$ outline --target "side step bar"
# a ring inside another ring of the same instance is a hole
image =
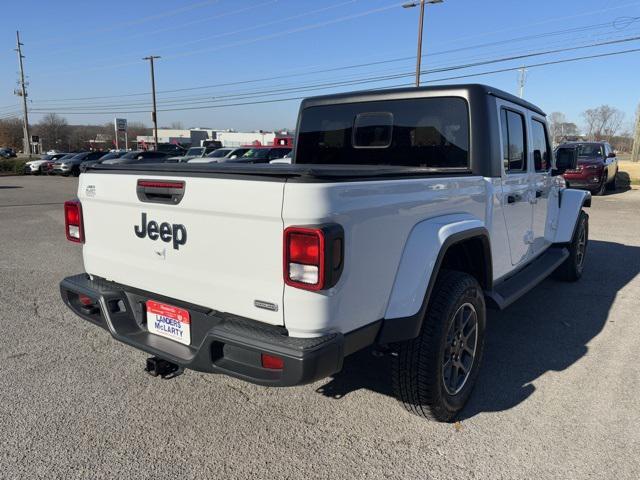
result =
[[[568,249],[562,247],[550,247],[547,251],[542,254],[535,260],[520,271],[497,285],[490,291],[485,291],[488,307],[501,310],[505,309],[550,275],[553,271],[563,263],[569,255]]]

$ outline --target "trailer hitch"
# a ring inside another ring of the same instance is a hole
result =
[[[184,371],[184,369],[178,365],[163,359],[156,357],[149,357],[146,361],[145,371],[150,375],[154,377],[160,376],[163,379],[171,379],[181,375]]]

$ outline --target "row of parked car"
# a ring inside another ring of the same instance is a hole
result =
[[[186,151],[184,155],[174,156],[170,152],[150,150],[138,150],[132,151],[116,150],[108,152],[100,151],[92,151],[69,153],[56,153],[44,155],[39,159],[30,161],[25,164],[24,174],[48,174],[68,176],[77,176],[89,166],[97,164],[138,164],[179,162],[200,163],[290,163],[291,148],[278,146],[249,146],[245,147],[224,148],[193,147]]]

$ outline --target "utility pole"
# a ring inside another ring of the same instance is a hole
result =
[[[20,70],[20,79],[19,81],[20,89],[16,91],[17,95],[22,97],[23,105],[23,152],[26,154],[31,155],[31,145],[29,133],[28,111],[27,104],[27,93],[24,75],[23,61],[24,57],[22,54],[21,47],[23,45],[20,41],[19,31],[16,31],[17,44],[16,52],[18,53],[18,57]]]
[[[632,158],[631,156],[633,162],[640,162],[640,105],[639,103],[636,113],[636,119],[634,137],[634,141],[632,151]]]
[[[526,81],[526,74],[527,70],[524,66],[519,69],[519,97],[523,99],[524,92],[524,88]]]
[[[142,59],[145,60],[149,60],[150,64],[151,74],[152,94],[153,108],[152,115],[152,119],[154,126],[154,138],[155,150],[158,150],[158,133],[157,120],[156,97],[155,85],[154,66],[154,60],[162,57],[156,56],[151,55]]]
[[[426,4],[434,4],[443,3],[444,0],[419,0],[419,2],[410,2],[402,5],[403,8],[412,8],[420,5],[419,23],[418,28],[417,60],[416,58],[416,87],[420,87],[420,80],[423,36],[425,8]]]

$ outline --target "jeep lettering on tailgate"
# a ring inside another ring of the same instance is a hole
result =
[[[187,232],[185,226],[181,224],[171,224],[167,222],[164,222],[158,225],[157,221],[149,221],[147,224],[147,214],[142,211],[141,220],[141,225],[134,225],[134,231],[137,237],[142,238],[146,236],[151,240],[155,241],[159,238],[166,243],[172,242],[174,249],[178,250],[180,246],[186,244],[187,236]]]

